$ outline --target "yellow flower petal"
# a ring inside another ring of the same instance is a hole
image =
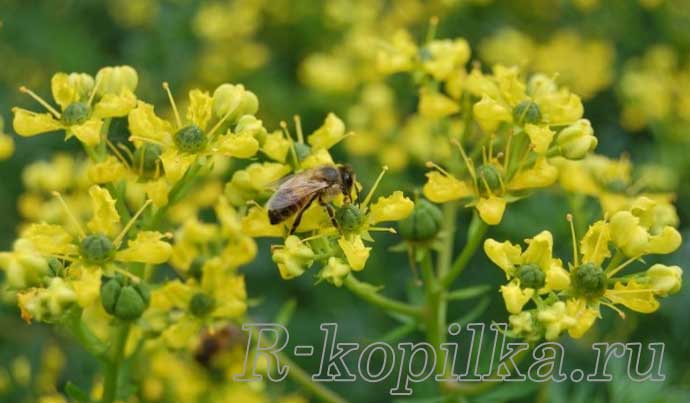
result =
[[[115,258],[120,261],[137,262],[152,264],[161,264],[167,262],[172,253],[172,246],[167,242],[163,241],[164,235],[156,231],[142,231],[137,234],[136,239],[128,241],[128,245],[126,249],[117,252]]]
[[[420,91],[418,109],[421,116],[433,119],[438,119],[455,114],[460,110],[460,107],[456,101],[436,91],[431,91],[425,88]]]
[[[555,133],[546,125],[542,125],[526,124],[524,129],[528,136],[533,147],[535,152],[539,154],[546,153],[553,139]]]
[[[558,177],[558,169],[549,163],[545,157],[539,157],[532,168],[518,172],[513,178],[508,185],[508,188],[512,190],[518,190],[540,188],[548,187],[556,181]]]
[[[30,241],[37,252],[46,255],[64,255],[68,256],[77,254],[78,250],[77,246],[73,243],[73,238],[62,226],[42,223],[40,224],[32,224],[26,230],[22,232],[21,237]]]
[[[61,122],[56,119],[49,113],[37,113],[20,108],[15,107],[12,110],[14,114],[13,126],[15,132],[19,135],[27,137],[47,132],[50,132],[60,130],[64,128]]]
[[[283,134],[279,131],[275,131],[277,132],[267,134],[266,139],[261,149],[264,154],[265,154],[270,158],[279,162],[284,163],[290,149],[291,141],[283,136]]]
[[[638,283],[634,279],[625,284],[617,281],[613,288],[606,291],[604,296],[615,304],[620,304],[634,311],[644,313],[651,313],[655,311],[659,308],[659,304],[654,295],[654,289]]]
[[[476,208],[479,213],[480,218],[486,223],[490,225],[497,225],[501,222],[507,203],[505,199],[495,196],[491,196],[487,198],[480,198],[476,205]]]
[[[120,218],[115,206],[116,202],[107,190],[95,185],[89,188],[89,193],[92,203],[93,214],[91,219],[87,224],[88,229],[94,233],[100,233],[111,236],[115,235],[120,221]]]
[[[460,181],[453,177],[444,175],[437,171],[427,172],[427,181],[423,188],[423,192],[426,198],[435,203],[444,203],[450,201],[455,200],[473,195],[473,191],[471,187],[464,182]]]
[[[580,243],[580,251],[583,257],[582,260],[583,263],[592,263],[598,266],[602,264],[605,259],[611,256],[608,245],[611,239],[611,233],[614,228],[610,228],[608,224],[603,221],[598,221],[591,225]]]
[[[484,243],[484,251],[491,261],[498,266],[508,274],[512,274],[515,268],[523,263],[521,252],[522,254],[521,246],[512,244],[508,241],[498,242],[493,239],[487,239]]]
[[[189,105],[187,109],[187,119],[192,122],[203,130],[206,130],[207,125],[212,116],[213,110],[213,99],[208,92],[202,91],[198,89],[194,89],[189,92]]]
[[[153,105],[148,104],[144,102],[139,101],[134,109],[128,114],[128,126],[131,134],[136,137],[148,139],[158,142],[165,142],[171,136],[172,128],[168,122],[160,118],[155,114]]]
[[[512,314],[517,314],[521,312],[525,304],[530,300],[534,293],[534,289],[521,289],[516,283],[509,283],[508,285],[502,286],[500,288],[505,304],[507,311]]]
[[[102,127],[103,121],[99,119],[90,119],[85,122],[78,125],[74,125],[69,127],[69,132],[79,139],[83,143],[88,146],[92,147],[97,145],[101,142],[100,136],[100,132]]]
[[[69,74],[61,73],[56,73],[51,80],[51,89],[53,97],[63,110],[73,103],[83,101],[90,95],[94,85],[94,80],[90,75],[82,73],[73,73]]]
[[[218,149],[224,156],[246,159],[254,156],[259,151],[259,142],[249,133],[245,133],[235,134],[229,133],[219,139]]]
[[[364,268],[372,248],[368,247],[365,247],[361,237],[359,236],[353,236],[349,239],[342,237],[338,239],[338,243],[346,257],[351,268],[356,271],[360,271]]]
[[[333,113],[329,113],[324,122],[323,125],[310,135],[309,135],[307,140],[314,150],[323,149],[329,149],[340,141],[345,135],[345,123]]]
[[[574,324],[567,329],[570,336],[576,339],[582,337],[592,326],[599,316],[599,311],[588,307],[584,299],[570,299],[566,301],[566,310],[568,315],[576,320]]]
[[[332,284],[337,287],[341,287],[345,278],[349,275],[351,267],[340,259],[335,257],[330,257],[327,263],[324,267],[319,274],[319,278],[326,280]]]
[[[195,154],[183,153],[174,148],[170,148],[161,154],[160,159],[163,164],[165,175],[168,180],[173,183],[178,181],[182,178],[189,167],[197,157]]]
[[[271,225],[266,210],[256,207],[251,207],[246,216],[242,218],[242,229],[245,234],[252,237],[282,237],[285,231],[282,225]]]
[[[379,197],[377,201],[370,206],[370,212],[368,217],[371,224],[374,224],[385,221],[398,221],[403,219],[410,215],[414,208],[414,203],[409,198],[405,197],[402,191],[395,191],[393,194],[387,197]]]
[[[543,231],[532,238],[527,240],[528,246],[522,256],[523,260],[523,263],[533,263],[539,265],[542,271],[546,272],[551,268],[553,257],[552,258],[553,240],[552,234],[548,231]]]
[[[126,90],[120,94],[115,94],[109,93],[103,96],[95,106],[93,114],[97,117],[102,118],[120,117],[127,116],[130,111],[136,107],[137,100],[134,94],[130,90]]]

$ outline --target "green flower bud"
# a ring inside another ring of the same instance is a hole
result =
[[[586,297],[591,298],[602,296],[606,290],[607,286],[607,277],[602,268],[591,263],[587,263],[579,266],[575,271],[571,273],[571,279],[576,292]]]
[[[495,166],[491,164],[485,164],[477,167],[477,173],[479,185],[480,189],[484,189],[488,185],[489,189],[493,191],[501,188],[501,175]]]
[[[155,177],[156,173],[161,174],[163,166],[160,162],[159,158],[162,153],[161,147],[158,145],[149,143],[145,143],[135,151],[133,165],[135,171],[141,176],[146,179],[151,179]]]
[[[530,100],[524,100],[515,107],[513,111],[513,118],[515,123],[521,126],[528,124],[535,124],[541,121],[542,117],[539,107],[536,103]]]
[[[193,295],[190,301],[189,305],[189,309],[192,314],[198,317],[202,317],[206,315],[212,311],[215,305],[214,298],[204,293],[200,292]]]
[[[112,259],[115,253],[115,248],[111,240],[104,234],[97,233],[86,236],[82,241],[80,247],[80,251],[83,258],[88,262],[94,264],[102,264]]]
[[[335,215],[336,220],[340,227],[344,232],[352,232],[358,229],[362,224],[365,218],[358,206],[351,204],[346,204],[336,210]]]
[[[90,117],[91,113],[91,107],[86,103],[80,102],[76,102],[71,104],[64,109],[62,114],[62,118],[63,122],[67,125],[78,125],[84,123]]]
[[[240,117],[235,128],[235,133],[240,134],[249,133],[261,144],[266,140],[267,132],[263,125],[262,121],[251,115],[245,115]]]
[[[230,123],[235,121],[244,115],[254,115],[258,110],[259,105],[258,100],[255,94],[245,89],[243,85],[234,85],[225,83],[221,85],[214,91],[213,98],[213,111],[217,118],[222,118],[228,114]]]
[[[540,289],[545,285],[545,274],[538,265],[530,263],[521,266],[518,268],[517,275],[520,281],[520,287],[524,289],[525,288]]]
[[[441,210],[435,205],[424,199],[420,199],[415,204],[413,212],[406,218],[399,222],[399,231],[401,236],[408,241],[425,241],[433,239],[438,234],[442,227],[442,222],[443,218]]]
[[[205,135],[201,128],[193,124],[192,124],[177,131],[174,136],[174,141],[177,148],[184,152],[191,153],[196,153],[202,150],[206,145],[207,140]]]
[[[569,159],[582,159],[597,146],[598,141],[594,134],[593,130],[590,123],[587,119],[581,119],[560,131],[556,139],[556,143],[560,148],[563,156]]]
[[[102,276],[100,293],[101,295],[101,302],[106,312],[122,320],[134,320],[140,317],[149,305],[150,299],[150,292],[148,287],[145,283],[127,284],[127,280],[122,275],[117,275],[113,277]]]

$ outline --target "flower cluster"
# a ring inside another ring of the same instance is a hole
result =
[[[629,209],[616,212],[609,217],[592,224],[578,244],[573,230],[573,258],[567,265],[553,255],[553,238],[550,232],[544,231],[525,241],[528,246],[525,250],[509,241],[500,242],[490,238],[484,242],[484,249],[490,260],[504,271],[508,282],[500,288],[510,319],[510,335],[534,341],[541,339],[554,340],[564,332],[575,338],[583,336],[600,316],[601,306],[613,308],[621,317],[625,316],[618,306],[622,306],[637,312],[650,313],[659,309],[659,299],[679,291],[682,281],[681,267],[656,264],[641,271],[620,275],[625,268],[649,255],[671,253],[680,246],[681,236],[675,228],[664,219],[663,206],[644,196],[634,201]],[[533,306],[527,307],[531,301]]]

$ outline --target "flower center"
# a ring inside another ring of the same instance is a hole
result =
[[[194,315],[201,318],[213,310],[215,303],[214,299],[210,296],[204,293],[199,292],[194,295],[191,299],[189,305],[190,312]]]
[[[174,134],[174,141],[176,145],[181,151],[189,153],[197,153],[205,147],[207,139],[200,127],[192,124],[181,129]]]
[[[80,247],[81,254],[87,262],[95,264],[102,264],[112,259],[115,252],[115,248],[111,240],[106,235],[97,233],[86,236],[82,241]]]
[[[76,102],[71,104],[64,109],[62,114],[62,118],[63,122],[67,125],[78,125],[84,123],[90,117],[91,113],[91,107],[86,103],[80,102]]]
[[[542,288],[545,284],[545,274],[538,265],[531,263],[520,266],[516,274],[520,281],[521,288],[529,288],[538,289]]]
[[[607,277],[602,268],[591,263],[586,263],[581,265],[570,275],[576,292],[588,298],[593,298],[602,296],[606,290],[607,286]]]
[[[521,126],[525,124],[533,124],[537,123],[542,120],[541,113],[539,108],[537,104],[530,100],[525,100],[516,105],[513,111],[513,118],[515,123]]]
[[[356,205],[352,204],[346,204],[336,210],[335,215],[336,220],[340,227],[344,232],[353,232],[357,230],[362,224],[365,218],[360,209]]]
[[[491,164],[485,164],[477,167],[477,176],[479,181],[479,185],[480,189],[488,186],[487,190],[494,191],[501,188],[501,175],[495,166]]]

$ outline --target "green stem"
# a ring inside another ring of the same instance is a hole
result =
[[[446,273],[441,279],[441,284],[443,288],[448,289],[456,278],[460,275],[474,255],[477,249],[482,242],[488,228],[488,225],[482,221],[480,217],[475,213],[469,226],[468,231],[468,240],[461,252],[454,262],[449,272]]]
[[[425,284],[426,301],[425,312],[427,340],[435,349],[437,358],[436,363],[436,373],[441,374],[445,366],[445,362],[439,358],[444,356],[443,352],[440,348],[441,344],[445,341],[447,302],[445,298],[445,291],[440,285],[437,278],[433,272],[433,263],[431,253],[427,252],[422,261],[422,272]]]
[[[305,389],[323,401],[329,403],[349,403],[344,398],[322,385],[313,381],[310,375],[286,355],[282,353],[277,353],[279,360],[289,367],[288,377]]]
[[[130,329],[130,322],[122,322],[117,324],[113,335],[113,339],[111,347],[111,355],[105,365],[104,376],[104,381],[103,398],[101,403],[114,403],[118,387],[118,383],[122,361],[124,360],[124,352]]]
[[[377,292],[377,288],[370,284],[358,281],[352,273],[344,279],[344,284],[352,293],[373,305],[385,310],[413,317],[420,317],[422,312],[420,308],[383,296]]]
[[[456,223],[458,208],[458,204],[455,202],[451,202],[443,205],[443,223],[444,227],[443,232],[443,243],[438,256],[437,265],[437,272],[439,277],[443,277],[448,271],[451,265],[454,243],[455,239]]]
[[[67,317],[64,323],[65,326],[71,335],[76,338],[76,339],[87,352],[93,356],[99,358],[103,358],[103,356],[107,350],[107,345],[97,337],[81,319],[81,310],[72,314]]]

